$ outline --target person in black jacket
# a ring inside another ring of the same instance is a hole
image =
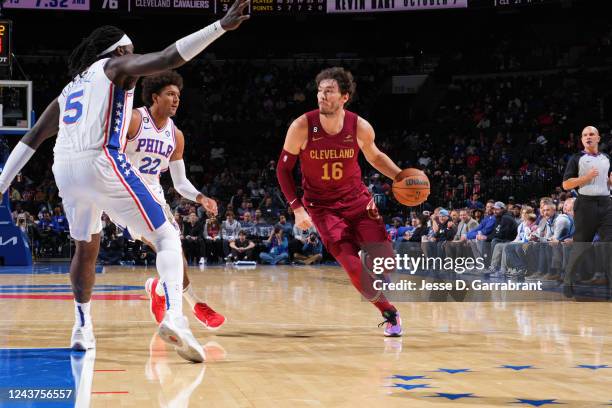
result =
[[[517,231],[517,225],[513,216],[506,211],[506,205],[502,202],[494,202],[493,208],[496,219],[494,227],[492,232],[486,236],[486,242],[490,243],[490,246],[486,252],[488,255],[485,259],[490,260],[494,248],[497,243],[508,242],[512,241],[516,237]]]
[[[202,224],[195,213],[190,213],[187,221],[183,225],[183,236],[182,243],[187,263],[196,262],[203,256],[203,252],[202,248],[203,244],[203,229]]]
[[[427,242],[423,241],[422,246],[423,252],[426,257],[444,257],[444,251],[442,246],[444,242],[452,240],[456,232],[456,227],[450,219],[449,212],[445,209],[440,209],[437,216],[435,215],[431,218],[433,235],[428,238]]]

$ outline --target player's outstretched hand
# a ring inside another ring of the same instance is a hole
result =
[[[218,209],[216,201],[208,197],[204,196],[201,197],[203,198],[200,198],[199,202],[204,208],[207,212],[212,212],[213,216],[217,216],[218,212]]]
[[[306,210],[302,207],[295,210],[294,209],[295,221],[295,225],[296,225],[303,230],[305,230],[309,228],[313,225],[310,217]]]
[[[245,9],[247,8],[250,3],[250,0],[235,0],[235,1],[223,18],[222,18],[220,22],[223,29],[227,31],[234,30],[238,28],[242,22],[246,21],[250,18],[250,14],[243,14]]]

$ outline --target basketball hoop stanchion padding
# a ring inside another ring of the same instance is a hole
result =
[[[28,266],[32,265],[32,256],[27,235],[22,232],[21,229],[14,225],[11,214],[8,191],[3,196],[0,206],[0,258],[3,262],[3,266]]]

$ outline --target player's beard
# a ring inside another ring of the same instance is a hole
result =
[[[325,116],[332,116],[338,112],[339,105],[333,103],[329,103],[328,107],[326,108],[319,106],[319,113]]]

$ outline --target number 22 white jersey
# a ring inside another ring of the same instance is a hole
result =
[[[128,141],[125,147],[125,153],[131,163],[139,172],[144,181],[147,185],[152,187],[158,198],[163,200],[163,191],[159,181],[161,173],[168,169],[170,158],[176,147],[175,126],[172,119],[168,118],[164,128],[158,129],[149,111],[146,107],[137,108],[141,116],[141,123],[137,133],[133,139]]]
[[[109,58],[105,58],[94,63],[85,71],[73,79],[62,91],[58,99],[60,111],[59,122],[59,129],[54,148],[54,155],[58,158],[73,158],[83,152],[100,151],[104,149],[122,150],[126,142],[126,136],[130,121],[134,93],[133,89],[127,90],[119,88],[111,82],[104,72],[104,67]]]

